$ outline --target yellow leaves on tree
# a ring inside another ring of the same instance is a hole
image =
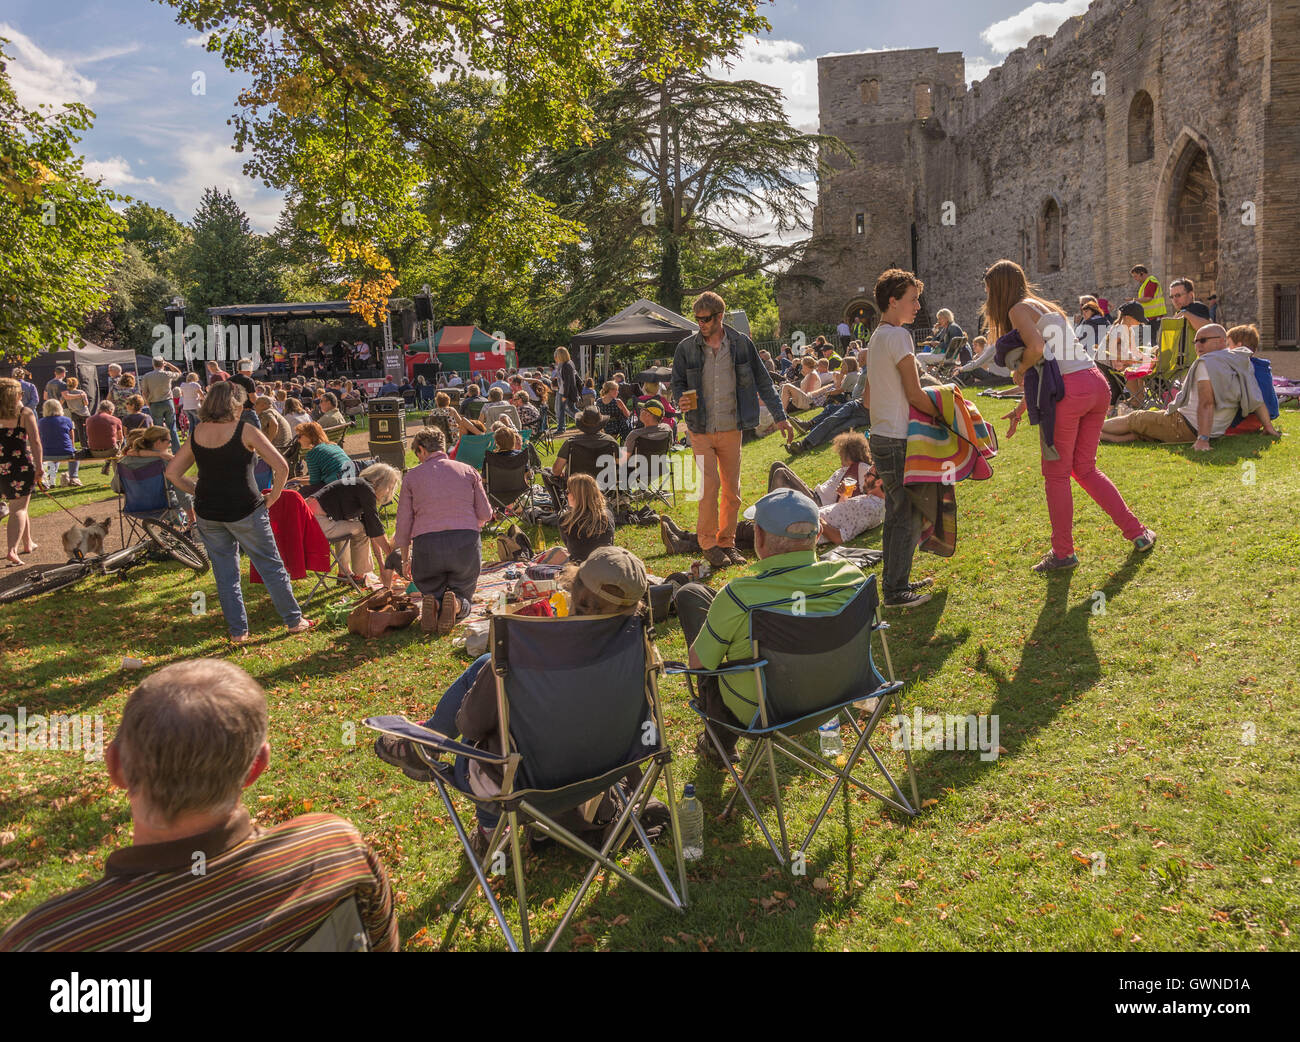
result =
[[[36,160],[28,161],[32,172],[23,174],[11,157],[0,155],[0,186],[21,206],[26,206],[37,198],[45,185],[58,180],[58,176],[42,163]]]
[[[346,282],[353,311],[373,325],[380,324],[385,314],[389,298],[398,284],[398,279],[393,275],[391,263],[371,243],[351,234],[335,231],[321,236],[332,260],[344,267],[355,270],[357,274]]]

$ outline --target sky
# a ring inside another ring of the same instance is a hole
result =
[[[232,133],[227,123],[244,80],[226,71],[219,58],[202,50],[202,36],[175,22],[172,8],[149,0],[7,0],[0,10],[0,36],[8,38],[9,74],[22,104],[82,102],[96,113],[95,127],[80,142],[87,172],[112,190],[165,208],[187,223],[207,186],[230,190],[258,232],[271,230],[282,207],[281,194],[242,174],[243,158],[231,149]],[[753,78],[783,89],[790,121],[804,131],[817,129],[816,59],[827,54],[901,48],[933,47],[965,54],[968,83],[980,79],[1010,52],[1038,34],[1051,34],[1066,19],[1087,9],[1087,0],[1024,4],[1024,0],[912,0],[905,4],[872,0],[777,0],[762,9],[773,27],[769,35],[749,40],[730,69],[714,72],[733,78]]]

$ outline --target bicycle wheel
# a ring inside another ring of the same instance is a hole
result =
[[[123,571],[137,564],[147,556],[152,546],[147,540],[137,543],[131,544],[111,553],[103,555],[93,560],[93,568],[103,575],[108,575]]]
[[[72,586],[89,574],[90,566],[85,562],[73,562],[68,564],[47,569],[35,573],[23,582],[0,593],[0,604],[15,602],[30,597]]]
[[[177,527],[157,518],[146,518],[143,522],[146,533],[153,544],[176,560],[200,574],[208,570],[209,562],[206,550],[200,542],[185,534]]]

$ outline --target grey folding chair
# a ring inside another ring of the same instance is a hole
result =
[[[879,619],[876,576],[867,576],[849,602],[834,612],[797,612],[788,599],[755,607],[748,613],[752,659],[713,670],[692,670],[678,663],[666,663],[665,673],[686,675],[691,689],[691,707],[704,721],[706,731],[737,786],[722,813],[729,815],[738,795],[743,799],[781,866],[791,868],[792,855],[774,753],[778,752],[832,783],[817,815],[797,849],[802,862],[837,793],[843,792],[847,810],[850,785],[913,817],[920,805],[909,747],[902,747],[912,798],[906,797],[870,741],[889,705],[902,717],[901,682],[895,681],[884,632],[889,627]],[[744,671],[753,671],[758,699],[751,721],[741,727],[707,715],[695,692],[695,678],[713,676],[726,685],[728,677]],[[857,740],[850,750],[846,742],[844,764],[832,763],[798,741],[840,712],[855,705],[870,713],[865,725],[859,725],[853,712],[846,714]],[[765,768],[771,782],[780,841],[778,847],[749,789]],[[718,735],[719,727],[752,741],[740,772],[731,765]],[[862,755],[869,756],[889,787],[886,794],[853,774]],[[872,632],[879,634],[889,676],[888,681],[876,670],[871,648]]]
[[[365,726],[412,741],[421,758],[435,771],[434,781],[475,877],[450,909],[452,916],[443,943],[447,945],[472,894],[481,889],[511,951],[533,949],[525,882],[521,829],[526,826],[589,859],[591,866],[543,948],[552,950],[601,869],[675,911],[684,912],[687,900],[685,866],[675,804],[671,762],[657,692],[657,675],[662,669],[645,616],[607,615],[551,619],[496,614],[489,633],[490,665],[496,682],[501,754],[466,745],[398,716],[370,717]],[[676,886],[655,851],[641,818],[662,774],[678,868]],[[605,793],[613,794],[617,815],[598,849],[555,819]],[[475,854],[452,797],[452,791],[498,818],[482,857]],[[519,931],[517,938],[489,883],[488,872],[505,870],[507,843],[518,907]],[[616,853],[633,834],[644,850],[659,886],[646,882],[621,864]],[[472,791],[465,768],[472,763],[501,772],[500,791],[493,796]],[[445,763],[443,754],[460,762]]]

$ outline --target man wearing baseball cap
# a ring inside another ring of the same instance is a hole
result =
[[[756,574],[736,577],[719,592],[694,582],[679,588],[674,600],[690,650],[689,665],[693,668],[715,669],[729,661],[751,659],[748,612],[755,607],[798,610],[815,615],[833,612],[850,601],[864,578],[860,569],[843,561],[818,561],[815,550],[820,524],[819,508],[810,497],[791,489],[778,489],[757,500],[755,519],[755,551],[759,561]],[[701,678],[700,692],[705,710],[710,716],[740,726],[747,726],[759,710],[754,674],[746,670],[720,678]],[[734,733],[719,728],[719,737],[733,763],[737,762]],[[697,742],[696,752],[717,763],[716,751],[703,733]]]
[[[641,439],[647,437],[660,437],[666,433],[671,440],[672,428],[663,421],[664,415],[663,405],[655,399],[649,399],[640,406],[639,418],[641,426],[635,428],[628,433],[624,448],[624,460],[634,455],[636,443]]]

